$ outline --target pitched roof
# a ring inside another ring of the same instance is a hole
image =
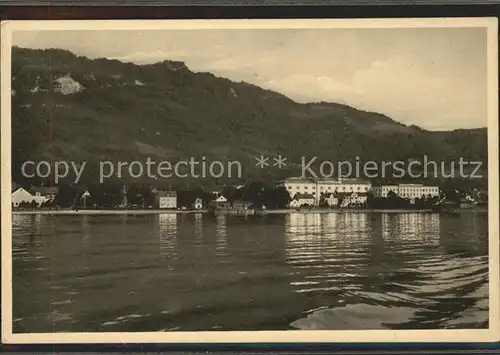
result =
[[[16,192],[21,190],[26,192],[27,193],[31,195],[31,193],[23,188],[24,187],[19,186],[17,187],[16,188],[12,190],[12,194],[14,194]]]

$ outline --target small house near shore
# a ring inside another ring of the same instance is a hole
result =
[[[26,203],[32,203],[34,200],[34,196],[24,189],[25,188],[19,187],[21,188],[18,188],[12,192],[11,200],[13,208],[14,207],[19,207],[21,204]]]
[[[177,193],[174,191],[169,191],[160,190],[156,191],[156,200],[157,204],[160,209],[176,209],[177,207]]]
[[[196,210],[199,210],[203,208],[203,202],[202,198],[198,197],[199,198],[196,198],[194,202],[192,204],[192,208]]]
[[[214,201],[218,203],[224,203],[228,202],[227,198],[225,196],[221,195],[217,197]]]

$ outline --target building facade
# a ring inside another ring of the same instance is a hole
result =
[[[161,191],[161,190],[156,192],[156,196],[158,205],[159,208],[164,209],[173,209],[177,208],[177,193],[173,191]]]
[[[295,198],[293,199],[289,202],[289,203],[288,207],[291,208],[298,208],[300,207],[300,203],[297,198],[296,200]]]
[[[373,196],[377,198],[387,198],[389,194],[392,190],[397,196],[399,193],[399,189],[398,185],[381,185],[379,186],[373,186],[371,190]]]
[[[289,206],[291,208],[297,208],[303,206],[314,206],[316,202],[316,200],[315,196],[309,193],[296,193],[292,200],[290,201]]]
[[[337,207],[339,203],[339,200],[335,193],[328,193],[323,196],[323,198],[326,205],[326,206],[331,207]]]
[[[412,199],[426,197],[439,197],[440,193],[438,186],[426,186],[422,184],[401,184],[397,185],[384,185],[376,186],[372,187],[372,193],[374,197],[381,198],[388,198],[390,191],[402,198],[408,199]]]
[[[413,199],[417,198],[428,197],[439,197],[439,186],[425,186],[422,184],[399,184],[399,196],[403,198]]]
[[[17,188],[16,190],[12,192],[11,198],[12,206],[15,207],[19,207],[21,204],[26,203],[32,203],[34,200],[34,196],[24,189],[22,188]]]
[[[313,196],[314,200],[314,205],[318,206],[323,196],[328,196],[333,193],[342,193],[347,194],[351,193],[366,194],[370,191],[371,183],[360,179],[314,179],[292,178],[288,178],[279,185],[283,186],[288,192],[292,200],[298,194],[309,194]]]
[[[202,209],[203,207],[203,202],[202,198],[196,198],[192,205],[192,208],[196,210]]]
[[[367,181],[365,181],[361,179],[342,179],[337,191],[338,192],[342,193],[346,193],[367,194],[371,189],[371,183]]]
[[[340,207],[360,207],[366,204],[368,200],[368,192],[357,192],[353,192],[339,193],[340,203]]]

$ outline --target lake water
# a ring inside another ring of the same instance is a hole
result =
[[[197,215],[88,216],[13,215],[13,310],[14,332],[76,332],[234,330],[337,329],[385,329],[484,328],[488,326],[488,226],[486,213],[463,213],[459,215],[404,213],[344,213],[299,214],[235,217]]]

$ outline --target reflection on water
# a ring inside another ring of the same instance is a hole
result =
[[[90,217],[86,215],[81,217],[82,224],[81,228],[82,232],[81,245],[83,250],[88,249],[90,245],[90,241],[92,233],[91,230],[89,218],[90,220]]]
[[[457,216],[409,213],[388,214],[344,213],[299,213],[250,217],[164,214],[147,216],[83,216],[13,215],[14,332],[91,331],[147,331],[315,329],[446,328],[486,327],[488,316],[488,281],[487,218],[486,214],[468,213]]]
[[[159,250],[161,256],[168,256],[174,258],[176,255],[175,250],[176,242],[175,242],[177,231],[177,214],[159,214],[158,217],[158,224],[160,244]]]
[[[292,284],[296,292],[322,295],[326,292],[336,294],[336,300],[310,312],[309,316],[293,323],[293,326],[303,329],[341,329],[352,316],[368,315],[372,312],[385,313],[386,317],[379,317],[373,325],[373,316],[370,325],[373,329],[386,327],[399,328],[430,328],[485,325],[488,318],[487,296],[488,261],[486,243],[487,224],[483,217],[476,215],[464,216],[463,235],[475,234],[475,238],[484,238],[473,249],[466,246],[468,241],[456,235],[450,249],[449,230],[441,231],[441,217],[437,214],[341,214],[324,215],[290,214],[286,220],[286,230],[288,263],[294,267]],[[453,252],[457,243],[468,251],[459,254]],[[401,316],[394,325],[394,307],[398,307]],[[451,224],[460,225],[461,219],[445,220]],[[463,323],[456,319],[463,317],[464,311],[468,314]],[[341,313],[345,309],[349,309],[349,313]]]
[[[194,234],[197,239],[199,239],[203,238],[203,215],[199,213],[198,213],[194,215]]]
[[[216,229],[217,249],[221,251],[222,251],[226,248],[227,242],[227,216],[223,215],[218,215],[216,218]]]
[[[382,214],[381,230],[383,238],[388,242],[396,241],[415,242],[416,244],[435,245],[439,245],[440,225],[440,221],[439,214],[415,213],[406,213],[404,214]]]
[[[295,213],[286,216],[285,223],[287,262],[301,272],[293,272],[294,278],[292,285],[296,287],[296,292],[321,292],[330,291],[339,292],[346,287],[352,288],[357,286],[348,281],[359,277],[357,265],[365,261],[364,245],[368,244],[371,227],[368,216],[360,213],[304,214]]]

